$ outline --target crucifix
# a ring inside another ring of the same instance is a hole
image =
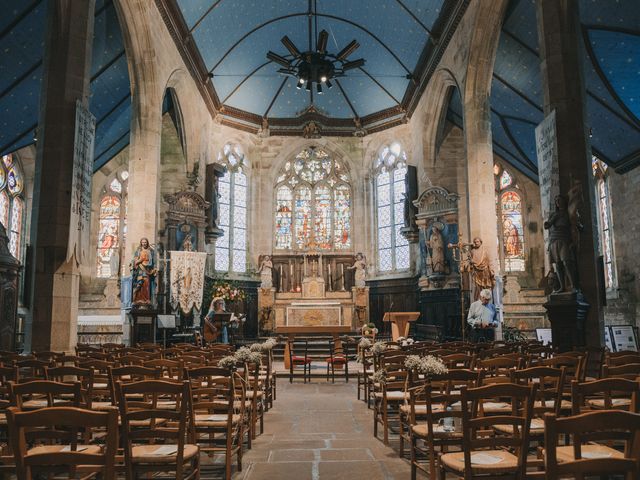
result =
[[[458,233],[458,242],[454,244],[449,243],[446,247],[452,251],[452,257],[458,266],[458,272],[460,276],[460,297],[461,319],[461,327],[462,341],[466,341],[466,322],[464,308],[464,298],[463,283],[461,267],[462,256],[469,244],[462,242],[462,234]]]

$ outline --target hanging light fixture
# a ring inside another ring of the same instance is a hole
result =
[[[270,50],[266,55],[267,59],[281,66],[278,72],[296,78],[296,88],[300,89],[304,86],[307,91],[311,91],[315,82],[318,95],[323,93],[323,83],[329,90],[333,86],[331,79],[344,76],[346,71],[359,68],[365,65],[365,60],[361,58],[349,62],[348,57],[361,45],[354,39],[336,54],[327,53],[327,46],[329,35],[326,30],[322,30],[316,37],[316,45],[314,50],[311,44],[312,35],[309,31],[309,47],[307,51],[301,52],[287,35],[283,36],[281,42],[290,54],[284,57]],[[317,15],[314,0],[311,4],[309,15],[315,18],[316,34],[317,32]]]

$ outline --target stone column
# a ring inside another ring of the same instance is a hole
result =
[[[76,99],[88,107],[88,101],[94,20],[95,0],[76,2],[53,0],[48,3],[48,19],[44,58],[44,74],[41,99],[34,190],[31,241],[35,248],[33,284],[33,319],[30,346],[32,350],[72,351],[76,343],[79,290],[79,269],[74,257],[67,263],[66,258],[70,224],[71,192],[73,164]]]
[[[557,319],[553,334],[554,343],[563,342],[560,348],[565,349],[586,343],[591,346],[602,346],[603,316],[600,283],[597,267],[597,226],[594,191],[592,187],[591,154],[586,123],[586,99],[582,68],[583,53],[578,0],[537,0],[537,17],[545,116],[555,110],[560,193],[567,196],[572,188],[582,188],[583,203],[580,210],[583,229],[579,236],[580,242],[577,256],[578,272],[582,295],[573,295],[571,301],[552,295],[548,304],[549,317],[552,324]]]

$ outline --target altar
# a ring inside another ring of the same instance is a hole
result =
[[[301,333],[332,333],[356,331],[368,320],[369,302],[368,287],[355,287],[350,268],[353,263],[353,257],[346,254],[324,254],[304,252],[298,255],[294,254],[276,255],[272,257],[274,276],[272,288],[259,288],[259,308],[263,314],[262,331],[286,334]],[[266,317],[263,312],[270,312]]]

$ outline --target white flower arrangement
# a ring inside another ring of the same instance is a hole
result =
[[[218,362],[218,366],[222,368],[231,369],[235,368],[237,361],[235,356],[233,355],[227,355],[229,356],[222,357]]]
[[[387,373],[385,369],[377,369],[372,376],[372,379],[374,383],[376,383],[385,384],[386,382],[387,377]]]
[[[236,351],[234,355],[235,358],[238,363],[260,363],[262,356],[260,352],[251,351],[248,347],[242,347]]]
[[[398,337],[397,342],[403,347],[409,346],[413,345],[414,341],[414,339],[405,337]]]
[[[387,347],[387,346],[386,342],[384,342],[378,341],[380,342],[375,342],[371,347],[371,351],[374,355],[378,355],[385,351]]]
[[[277,344],[278,343],[276,339],[272,337],[270,337],[262,344],[264,350],[270,350],[274,348]]]
[[[373,345],[372,344],[371,340],[365,337],[362,337],[359,342],[357,346],[361,349],[366,349],[371,347]]]
[[[448,369],[441,359],[432,355],[428,355],[422,358],[421,367],[419,372],[426,375],[442,375],[447,373]]]
[[[408,355],[405,359],[404,365],[407,370],[412,370],[419,371],[421,367],[422,363],[422,359],[423,358],[418,355]]]
[[[252,343],[249,348],[251,352],[262,352],[264,348],[264,344],[260,343]]]

